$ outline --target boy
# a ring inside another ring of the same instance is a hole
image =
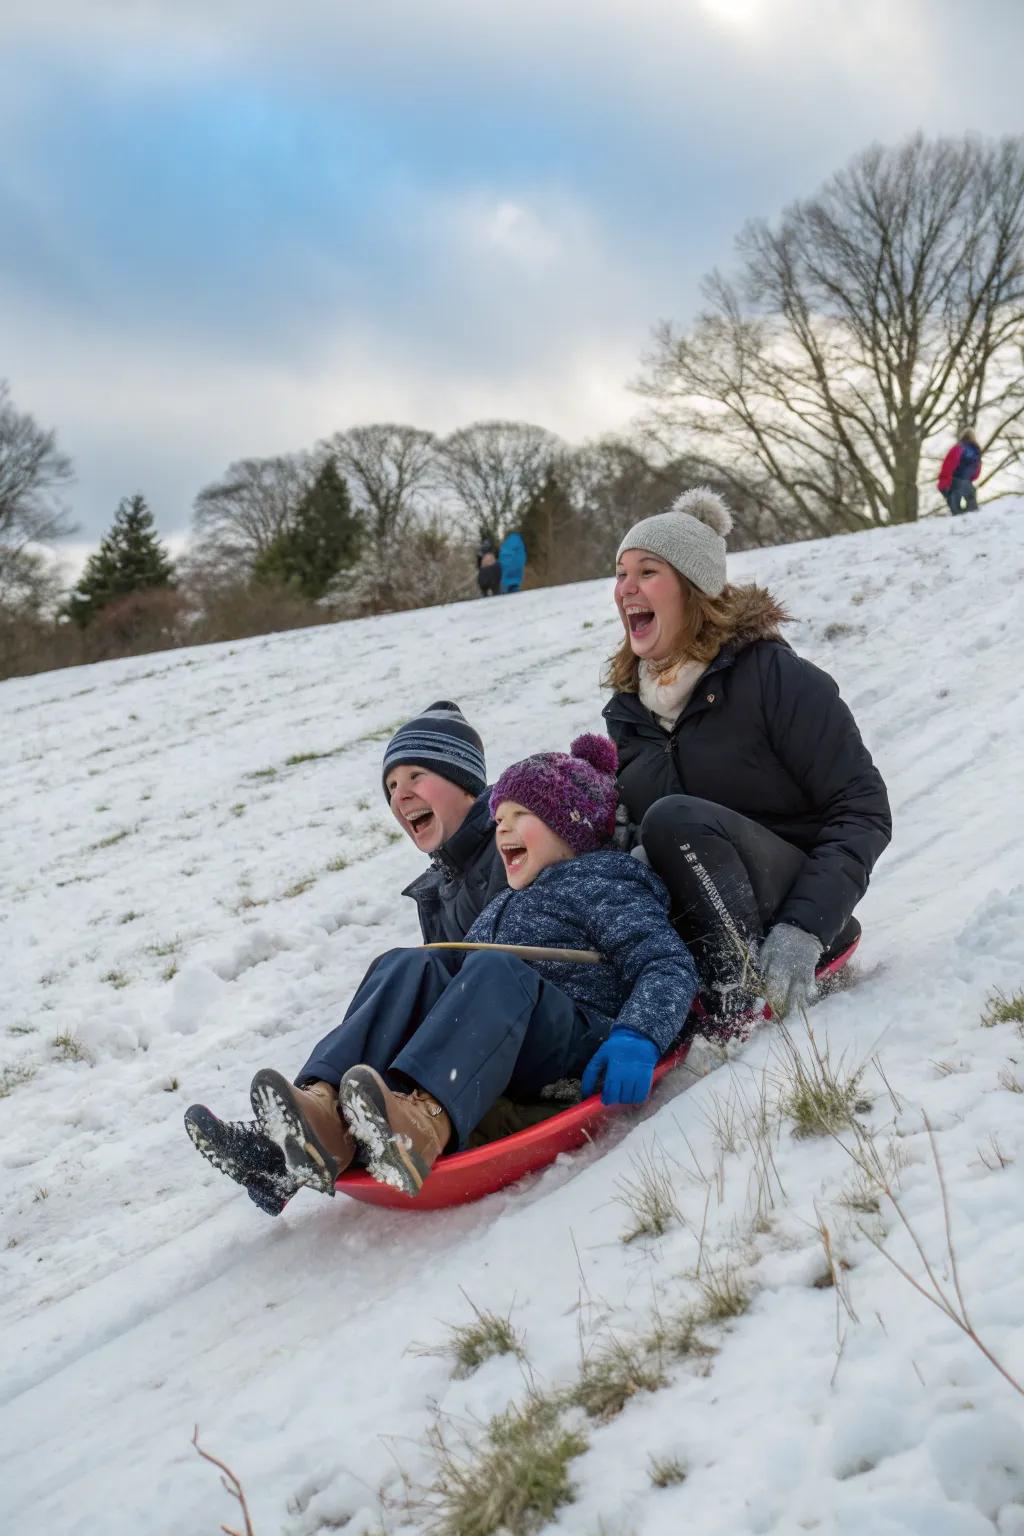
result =
[[[420,851],[430,856],[431,866],[401,893],[416,901],[423,941],[461,940],[476,917],[498,891],[505,888],[504,868],[494,842],[494,825],[489,809],[483,741],[453,702],[437,701],[400,728],[387,744],[382,765],[382,783],[391,811],[401,828]],[[185,1123],[194,1143],[214,1165],[244,1186],[255,1204],[269,1215],[277,1215],[298,1186],[289,1175],[281,1150],[264,1136],[257,1121],[223,1122],[200,1106],[194,1106]]]

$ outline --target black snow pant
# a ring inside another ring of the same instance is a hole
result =
[[[452,1151],[465,1146],[475,1126],[500,1096],[527,1101],[536,1100],[542,1088],[561,1079],[577,1077],[610,1031],[613,1021],[586,1010],[517,957],[501,953],[474,952],[465,956],[418,949],[398,949],[380,956],[360,984],[341,1023],[319,1042],[295,1079],[297,1085],[315,1079],[338,1085],[346,1070],[360,1063],[376,1068],[398,1092],[417,1084],[444,1106],[453,1124]]]
[[[752,957],[805,862],[805,853],[764,827],[734,811],[695,796],[666,796],[649,807],[641,825],[641,840],[651,866],[670,890],[672,924],[691,949],[712,1010],[724,1014],[744,1009],[758,992]],[[841,952],[861,930],[851,918],[825,958]]]
[[[954,479],[946,493],[946,498],[952,515],[960,515],[961,513],[978,510],[978,505],[975,487],[971,481]]]

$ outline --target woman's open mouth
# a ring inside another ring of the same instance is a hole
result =
[[[434,812],[428,809],[414,811],[406,817],[412,831],[414,839],[419,840],[433,827],[435,820]]]
[[[649,633],[655,619],[654,612],[650,610],[630,609],[625,613],[631,636],[635,638],[641,638]]]
[[[504,844],[499,846],[499,851],[506,867],[506,871],[510,874],[519,870],[524,866],[527,858],[527,851],[524,845]]]

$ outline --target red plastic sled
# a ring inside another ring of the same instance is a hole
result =
[[[441,1158],[433,1167],[418,1196],[413,1197],[377,1181],[360,1169],[349,1169],[336,1180],[336,1190],[362,1202],[397,1209],[429,1211],[473,1202],[549,1165],[561,1153],[577,1149],[627,1106],[604,1106],[597,1093],[538,1124],[480,1147]],[[685,1061],[689,1048],[689,1040],[668,1053],[658,1064],[653,1075],[655,1084]],[[844,969],[859,944],[859,936],[843,952],[817,971],[819,981]]]

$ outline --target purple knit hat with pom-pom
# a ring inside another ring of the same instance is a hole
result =
[[[537,754],[508,767],[493,787],[489,802],[492,817],[502,801],[513,801],[534,813],[578,854],[594,851],[611,840],[615,827],[617,750],[610,739],[594,734],[583,734],[572,742],[569,754],[556,752]]]

